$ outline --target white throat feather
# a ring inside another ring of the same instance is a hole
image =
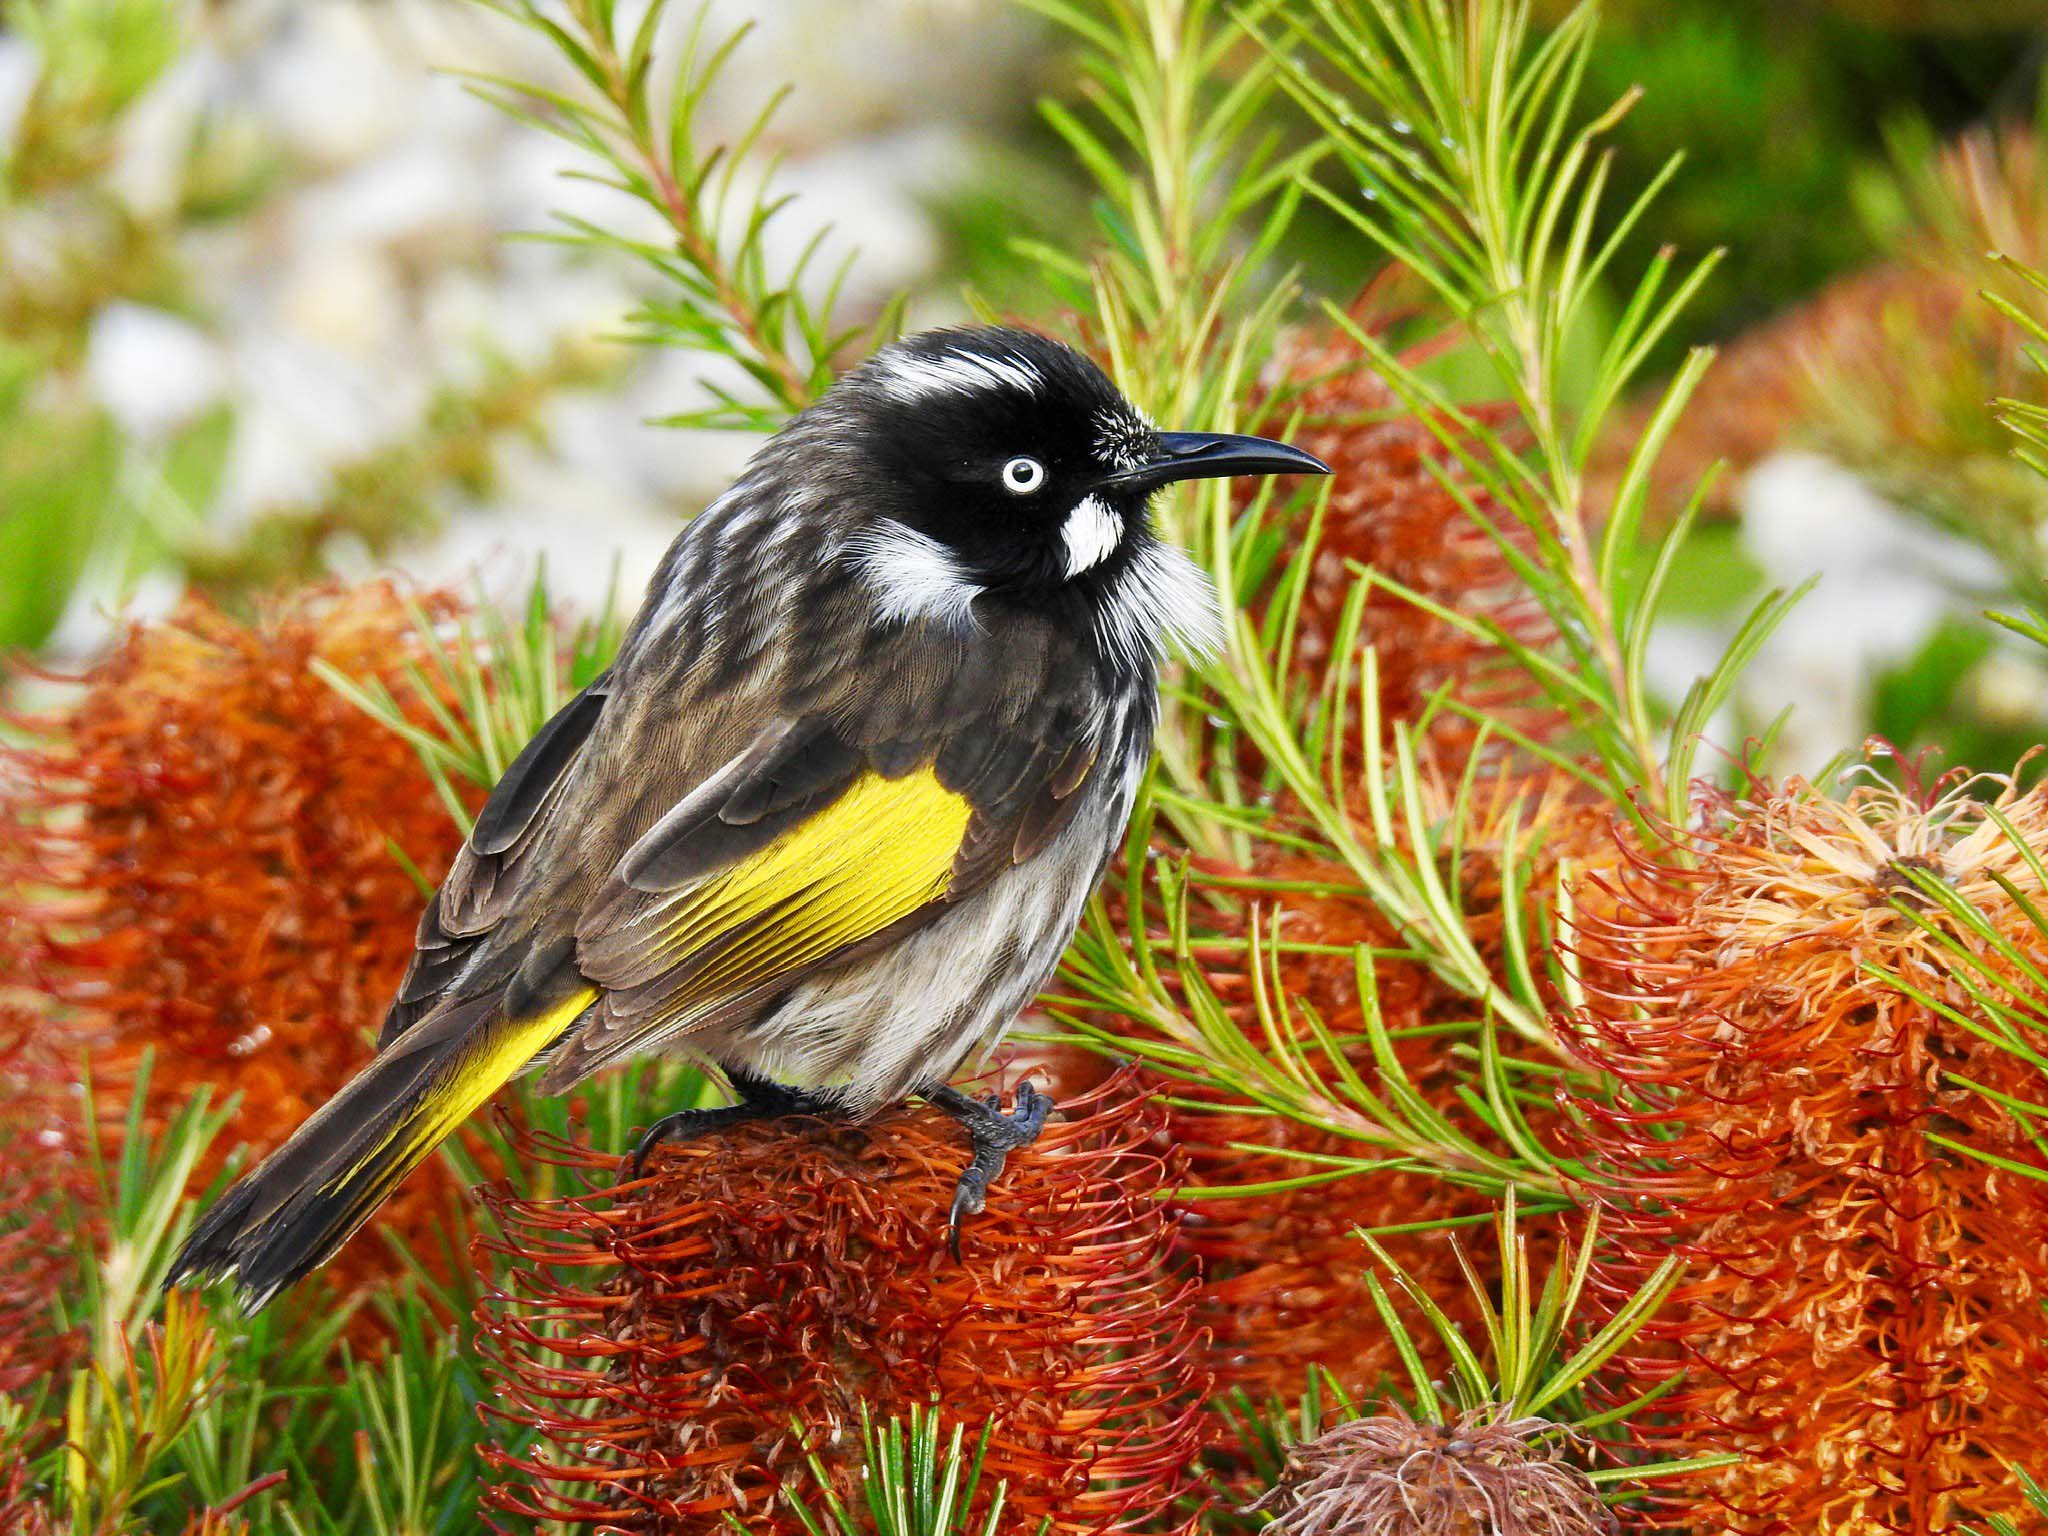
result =
[[[1196,661],[1221,652],[1226,638],[1218,593],[1207,574],[1179,547],[1150,537],[1137,549],[1104,596],[1097,617],[1097,635],[1106,652],[1128,665],[1178,654]]]

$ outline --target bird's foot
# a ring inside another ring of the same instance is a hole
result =
[[[645,1160],[653,1149],[664,1142],[689,1140],[743,1123],[794,1116],[833,1117],[841,1108],[834,1096],[786,1086],[734,1069],[726,1069],[726,1074],[739,1096],[738,1102],[726,1106],[678,1111],[656,1121],[640,1136],[628,1161],[629,1177],[636,1180],[642,1176]]]
[[[761,1117],[750,1104],[744,1102],[728,1106],[681,1111],[669,1114],[651,1124],[638,1139],[630,1156],[628,1166],[630,1179],[636,1180],[643,1176],[645,1160],[656,1146],[669,1141],[685,1141]]]
[[[1014,1111],[1004,1114],[999,1094],[989,1093],[979,1100],[949,1086],[932,1089],[923,1094],[927,1101],[954,1117],[968,1131],[973,1156],[957,1182],[948,1222],[948,1246],[957,1264],[961,1259],[960,1236],[963,1219],[983,1211],[989,1186],[1003,1172],[1009,1153],[1035,1142],[1042,1130],[1052,1103],[1027,1080],[1017,1086]]]

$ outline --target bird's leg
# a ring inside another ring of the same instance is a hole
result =
[[[1000,1096],[992,1092],[979,1100],[947,1085],[923,1090],[924,1099],[953,1117],[967,1130],[972,1146],[972,1158],[957,1183],[948,1223],[948,1242],[955,1261],[960,1262],[960,1231],[963,1218],[983,1210],[988,1187],[1003,1170],[1010,1152],[1035,1142],[1042,1130],[1052,1103],[1027,1080],[1017,1086],[1015,1110],[1007,1115],[1000,1110]]]
[[[725,1067],[724,1073],[739,1098],[733,1105],[675,1112],[651,1124],[635,1145],[629,1164],[631,1178],[640,1178],[647,1155],[661,1142],[687,1140],[752,1121],[798,1116],[830,1117],[841,1111],[835,1095],[786,1086],[737,1068]]]

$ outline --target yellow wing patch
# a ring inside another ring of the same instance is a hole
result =
[[[707,1005],[808,965],[845,946],[860,942],[945,894],[974,808],[964,797],[943,787],[928,767],[894,780],[866,774],[825,809],[789,830],[751,858],[685,892],[663,920],[662,950],[684,964],[692,953],[719,946],[693,967],[686,993]]]

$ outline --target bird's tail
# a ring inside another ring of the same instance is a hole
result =
[[[587,988],[530,1019],[493,1018],[491,1003],[464,1004],[423,1020],[391,1043],[277,1150],[223,1194],[201,1220],[172,1263],[167,1284],[196,1279],[233,1279],[252,1312],[267,1304],[278,1291],[325,1263],[410,1173],[452,1132],[561,1034],[595,996]]]

